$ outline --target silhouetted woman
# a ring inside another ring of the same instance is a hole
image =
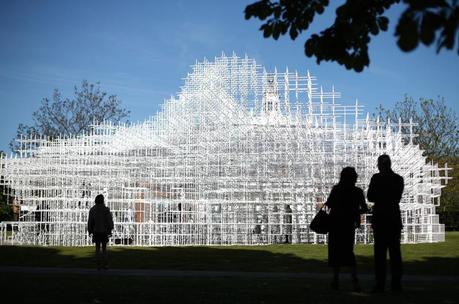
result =
[[[110,236],[114,227],[112,215],[108,207],[105,206],[104,201],[104,197],[101,193],[95,197],[95,205],[91,208],[89,212],[88,225],[88,231],[89,235],[92,235],[92,240],[96,246],[96,250],[97,268],[100,269],[102,268],[107,269],[108,268],[108,264],[106,247]]]
[[[339,183],[333,187],[325,205],[331,209],[330,214],[331,226],[329,234],[328,247],[328,260],[329,266],[333,268],[333,280],[331,286],[334,289],[339,289],[339,279],[340,267],[347,266],[351,268],[353,287],[354,291],[360,291],[360,287],[357,276],[355,256],[353,250],[355,235],[355,229],[360,227],[360,214],[365,213],[368,209],[365,200],[363,190],[355,186],[357,179],[357,173],[353,167],[347,167],[342,170]]]

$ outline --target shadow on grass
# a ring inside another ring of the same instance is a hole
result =
[[[0,278],[0,286],[8,287],[3,297],[19,303],[186,303],[375,303],[457,303],[457,282],[447,282],[435,281],[426,283],[406,282],[404,294],[387,293],[383,294],[372,294],[368,292],[374,283],[370,280],[361,282],[366,292],[360,294],[349,292],[351,288],[347,274],[342,282],[343,292],[332,292],[328,287],[328,280],[299,278],[245,278],[211,277],[139,277],[57,274],[1,273]],[[258,248],[210,247],[160,247],[142,248],[114,247],[110,248],[110,264],[112,268],[182,270],[239,271],[300,272],[329,272],[326,262],[326,246],[310,248],[316,252],[309,254],[317,258],[308,258],[298,256],[298,252],[311,247],[287,246],[281,247],[262,246]],[[95,264],[92,247],[75,248],[61,247],[0,247],[0,266],[74,267],[93,268]],[[422,259],[405,263],[406,273],[430,275],[438,274],[449,275],[458,275],[459,258],[422,257]],[[360,272],[371,273],[373,260],[370,256],[357,256]]]
[[[247,271],[302,271],[314,269],[318,271],[326,266],[326,260],[311,259],[307,260],[290,253],[275,253],[265,250],[261,246],[259,250],[241,249],[236,249],[228,247],[148,247],[144,248],[122,247],[110,247],[109,252],[109,259],[111,268],[141,269],[195,270]],[[85,267],[93,268],[95,264],[93,247],[68,248],[60,247],[41,247],[9,246],[0,248],[0,264],[4,266],[31,266],[54,267]]]
[[[306,258],[290,252],[298,252],[298,247],[294,245],[288,245],[284,247],[259,246],[259,248],[209,247],[149,247],[143,248],[121,247],[109,247],[110,268],[131,269],[186,270],[233,271],[300,272],[330,272],[327,263],[326,247],[322,245],[313,255],[317,258]],[[91,268],[95,266],[94,247],[40,247],[6,246],[0,248],[0,265],[7,266],[64,267]],[[420,256],[420,259],[404,261],[405,274],[431,275],[459,275],[459,257],[433,257]],[[359,272],[364,273],[371,273],[373,269],[373,257],[358,255],[357,260]]]

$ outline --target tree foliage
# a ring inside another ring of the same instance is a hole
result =
[[[389,19],[385,14],[387,10],[397,3],[403,2],[405,9],[399,19],[395,34],[399,48],[404,52],[413,51],[420,43],[428,46],[436,42],[438,52],[443,48],[453,50],[457,39],[459,44],[459,37],[457,33],[459,26],[459,6],[456,0],[427,0],[423,1],[415,0],[346,0],[336,11],[336,17],[333,24],[319,33],[314,33],[306,40],[304,48],[306,57],[315,57],[318,64],[322,61],[335,61],[349,69],[353,69],[357,72],[361,72],[365,66],[369,66],[370,60],[368,53],[368,46],[371,40],[371,36],[376,36],[382,31],[388,31]],[[266,22],[260,28],[265,38],[271,37],[276,40],[281,36],[288,34],[292,40],[296,39],[300,33],[307,30],[316,16],[322,14],[328,7],[330,0],[281,0],[277,1],[265,0],[260,0],[245,7],[245,19],[256,18]]]
[[[6,197],[2,194],[1,193],[0,210],[0,222],[5,221],[11,221],[13,218],[13,214],[12,205],[7,203],[6,199],[3,198]]]
[[[417,136],[414,140],[415,144],[419,144],[424,153],[431,159],[439,159],[447,157],[459,157],[459,132],[458,117],[453,109],[449,108],[446,104],[443,98],[433,99],[420,98],[417,103],[412,97],[405,96],[404,100],[397,102],[392,109],[386,109],[381,105],[378,109],[379,115],[384,119],[390,118],[393,121],[398,121],[400,117],[402,122],[406,122],[412,119],[417,125],[412,129]]]
[[[396,121],[400,118],[405,122],[412,118],[414,122],[418,124],[413,130],[417,135],[414,140],[424,152],[428,159],[436,163],[442,168],[446,163],[451,170],[449,172],[450,179],[446,187],[442,189],[441,204],[438,210],[441,220],[445,225],[447,230],[459,230],[459,131],[458,118],[454,110],[448,107],[442,97],[435,100],[422,98],[417,103],[412,97],[405,97],[405,99],[396,103],[392,109],[385,109],[382,105],[378,109],[379,114],[385,121],[389,118]]]
[[[450,157],[444,157],[438,160],[440,167],[447,163],[448,167],[452,169],[449,173],[449,176],[453,178],[448,182],[446,187],[442,189],[441,204],[439,208],[437,209],[439,213],[441,222],[445,224],[447,230],[452,230],[459,231],[459,156],[452,156]]]
[[[12,198],[5,194],[4,195],[5,189],[6,191],[5,186],[1,185],[0,186],[0,222],[3,221],[13,220]],[[4,152],[0,150],[0,157],[4,157]]]
[[[24,136],[47,136],[52,139],[61,136],[69,136],[78,134],[89,131],[90,125],[96,122],[101,122],[105,120],[115,122],[119,122],[125,120],[129,115],[129,111],[121,107],[120,101],[116,95],[109,95],[100,89],[99,83],[93,84],[86,81],[82,81],[81,87],[74,86],[74,96],[71,98],[64,98],[56,88],[51,98],[43,98],[39,109],[33,113],[33,125],[20,124],[17,129],[17,137]],[[14,138],[10,144],[12,151],[17,151],[18,144]]]

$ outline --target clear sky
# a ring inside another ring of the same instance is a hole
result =
[[[247,55],[254,58],[268,69],[274,68],[294,70],[304,73],[308,70],[318,78],[318,84],[329,90],[333,84],[342,94],[342,103],[353,103],[357,98],[371,112],[380,104],[390,106],[406,94],[415,98],[443,96],[450,107],[459,113],[459,57],[456,52],[444,51],[437,55],[434,47],[421,47],[410,53],[402,53],[397,46],[393,36],[395,23],[403,7],[394,7],[388,14],[392,17],[389,32],[372,39],[370,46],[370,68],[361,73],[349,71],[335,63],[316,64],[314,59],[305,57],[303,50],[304,42],[313,31],[321,30],[332,23],[333,10],[318,18],[311,30],[303,34],[293,42],[286,36],[278,41],[264,38],[258,29],[261,24],[258,20],[245,21],[243,12],[246,5],[255,1],[230,0],[188,1],[89,1],[1,0],[0,8],[0,150],[9,151],[8,143],[15,134],[18,123],[30,123],[32,114],[38,108],[42,98],[51,96],[54,88],[58,88],[66,97],[72,94],[74,85],[79,85],[83,79],[93,82],[99,81],[103,90],[119,96],[124,106],[131,111],[130,121],[142,120],[155,113],[164,99],[177,93],[193,63],[206,57],[210,59],[225,53],[231,55],[233,51],[240,56]],[[334,1],[335,5],[344,1]]]

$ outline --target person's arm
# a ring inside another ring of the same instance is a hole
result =
[[[108,220],[108,227],[109,229],[108,234],[111,235],[114,228],[113,218],[109,208],[107,206]]]
[[[360,228],[361,226],[361,214],[363,214],[367,212],[368,211],[368,207],[365,201],[365,197],[362,189],[358,188],[357,203],[358,203],[357,208],[355,215],[355,228]]]
[[[399,203],[401,199],[403,194],[404,188],[404,181],[403,177],[400,176],[399,186],[397,200]]]
[[[366,205],[365,197],[363,191],[364,190],[359,189],[359,213],[362,214],[367,213],[369,209],[367,203]]]
[[[89,236],[90,235],[94,234],[93,233],[94,223],[94,216],[92,210],[92,208],[89,213],[88,220],[87,228]]]
[[[374,203],[377,197],[377,193],[375,177],[374,174],[371,179],[367,193],[367,197],[368,201],[372,202]]]
[[[331,191],[327,199],[327,200],[324,205],[331,209],[333,208],[336,203],[337,197],[337,191],[336,186],[334,186]]]

